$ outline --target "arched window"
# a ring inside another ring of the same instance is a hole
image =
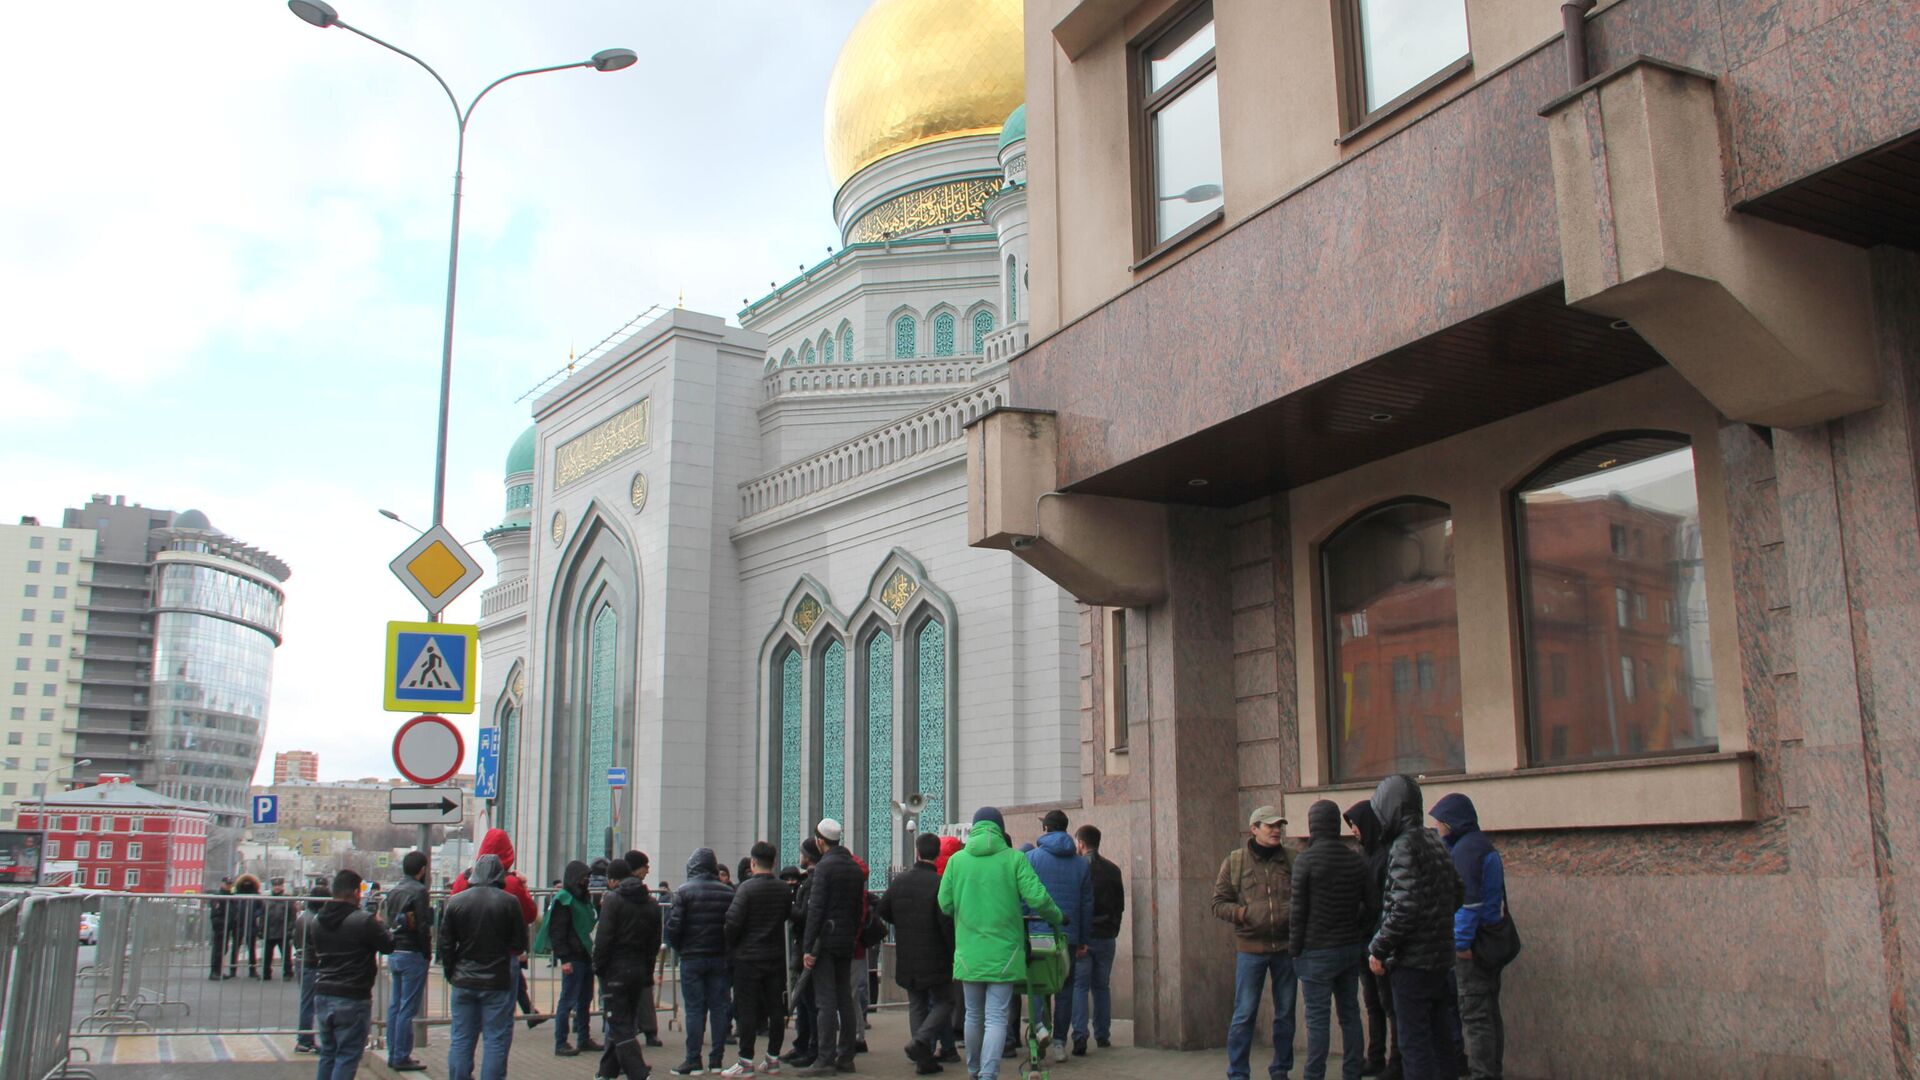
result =
[[[781,363],[783,367],[792,366],[796,363],[796,354],[791,350],[787,350],[783,356]]]
[[[887,883],[887,869],[896,848],[894,818],[892,812],[895,714],[893,680],[894,637],[884,629],[876,632],[866,645],[862,708],[867,744],[865,776],[866,850],[869,867],[869,889],[884,889]]]
[[[817,364],[817,355],[813,344],[809,342],[803,348],[801,361],[804,367]]]
[[[832,641],[824,651],[821,660],[820,720],[821,724],[821,816],[846,822],[847,731],[846,725],[846,650],[840,641]]]
[[[933,319],[933,355],[937,357],[949,357],[955,355],[957,346],[956,323],[955,316],[950,312],[940,312]]]
[[[501,706],[497,722],[498,732],[496,791],[493,820],[496,826],[511,831],[513,827],[513,803],[515,770],[517,766],[517,745],[520,711],[517,703],[510,699]]]
[[[821,341],[821,352],[823,364],[835,364],[836,354],[836,348],[835,341],[832,335],[824,335]]]
[[[1458,636],[1450,509],[1442,503],[1408,499],[1373,508],[1350,521],[1322,545],[1320,562],[1324,595],[1330,761],[1335,782],[1376,778],[1394,773],[1448,773],[1464,768]]]
[[[1685,436],[1633,432],[1582,445],[1549,462],[1515,490],[1513,508],[1518,547],[1531,762],[1543,765],[1717,749],[1706,589],[1693,452]]]
[[[995,327],[994,314],[989,310],[982,309],[974,314],[972,321],[972,352],[977,355],[984,354],[986,338],[993,333]]]
[[[1019,322],[1018,307],[1018,299],[1019,283],[1016,257],[1009,254],[1006,263],[1006,308],[1010,325]]]
[[[779,365],[779,359],[775,356],[770,354],[767,359],[764,370],[768,373],[774,372]]]
[[[605,848],[607,831],[612,822],[611,813],[613,789],[603,782],[614,762],[615,718],[617,704],[617,674],[618,618],[611,606],[606,606],[595,616],[590,630],[588,700],[588,795],[586,827],[579,851],[598,852]]]
[[[778,815],[780,850],[785,858],[796,858],[802,841],[801,804],[803,767],[802,754],[802,699],[803,663],[798,651],[790,649],[776,663],[775,671],[777,698],[775,713],[779,722],[780,778]]]
[[[917,731],[916,775],[918,791],[926,797],[927,805],[920,818],[919,831],[935,831],[946,822],[947,804],[945,785],[947,758],[947,655],[945,626],[937,619],[930,618],[919,627],[916,639]]]
[[[894,357],[898,359],[910,359],[918,356],[917,330],[917,322],[911,314],[902,314],[894,321]]]

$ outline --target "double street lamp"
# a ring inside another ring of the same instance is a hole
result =
[[[464,108],[440,74],[416,55],[342,21],[334,8],[323,0],[288,0],[288,8],[299,18],[317,28],[341,28],[411,60],[429,73],[444,91],[454,111],[457,129],[457,142],[444,323],[432,516],[432,524],[437,527],[443,523],[452,350],[459,244],[465,134],[475,107],[491,90],[505,82],[525,76],[581,68],[612,73],[633,66],[638,60],[635,52],[628,49],[605,49],[584,61],[523,70],[507,74],[486,85]]]

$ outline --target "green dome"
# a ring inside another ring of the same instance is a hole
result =
[[[509,477],[522,473],[530,473],[534,470],[535,455],[536,427],[530,425],[516,440],[512,446],[506,459],[505,476]]]
[[[1026,107],[1022,102],[1007,118],[1003,123],[999,141],[999,149],[1004,149],[1015,142],[1025,140],[1027,132]]]

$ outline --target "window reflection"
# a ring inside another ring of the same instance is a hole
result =
[[[1703,562],[1692,450],[1685,440],[1668,436],[1623,438],[1577,451],[1547,467],[1516,494],[1516,517],[1520,533],[1532,760],[1538,765],[1716,748],[1717,742]]]
[[[1352,521],[1321,548],[1325,599],[1333,776],[1336,781],[1372,778],[1398,772],[1458,772],[1464,767],[1458,638],[1450,509],[1443,504],[1409,500],[1375,509]]]
[[[1212,4],[1201,4],[1138,52],[1142,69],[1141,101],[1149,147],[1145,223],[1151,247],[1165,242],[1214,212],[1223,204],[1220,122],[1214,47],[1215,39]]]
[[[1468,26],[1464,0],[1358,0],[1361,30],[1364,101],[1367,113],[1381,108],[1469,53]]]

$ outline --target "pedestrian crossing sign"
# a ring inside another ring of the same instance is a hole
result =
[[[387,627],[384,706],[387,711],[409,712],[472,713],[475,709],[477,654],[477,626],[437,623],[389,622]]]

